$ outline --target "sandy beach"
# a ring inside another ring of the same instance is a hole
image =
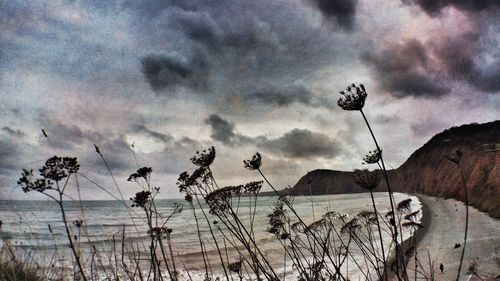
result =
[[[465,224],[465,205],[460,201],[420,195],[417,195],[421,202],[423,215],[422,222],[425,228],[417,232],[417,255],[426,275],[430,276],[431,267],[434,272],[435,280],[455,280],[462,250]],[[472,207],[469,207],[469,225],[468,238],[464,260],[459,280],[499,280],[494,278],[500,273],[500,221],[496,220]],[[470,265],[475,262],[477,266],[477,273],[479,277],[468,273]],[[412,259],[409,264],[409,274],[414,275],[414,263]],[[443,263],[443,272],[439,269]],[[419,272],[418,277],[424,277]],[[429,255],[431,259],[429,264]]]

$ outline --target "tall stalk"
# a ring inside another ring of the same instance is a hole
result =
[[[63,194],[60,190],[58,185],[57,187],[59,192],[59,200],[55,202],[57,202],[59,206],[62,215],[62,219],[69,242],[70,246],[70,247],[75,258],[75,261],[79,269],[81,275],[84,281],[87,281],[87,278],[80,260],[80,256],[76,249],[72,239],[68,224],[66,215],[65,210],[63,206]]]
[[[467,184],[462,167],[461,168],[460,161],[461,153],[457,152],[457,156],[460,155],[460,157],[458,157],[458,161],[457,165],[459,169],[461,177],[462,184],[464,189],[465,197],[466,216],[465,221],[464,246],[463,244],[462,251],[460,261],[457,274],[456,281],[459,281],[461,269],[462,267],[465,254],[467,239],[468,234],[469,216],[468,192],[467,188]]]

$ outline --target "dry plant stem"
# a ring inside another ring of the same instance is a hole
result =
[[[274,271],[272,267],[266,258],[257,245],[255,241],[252,236],[244,226],[242,222],[241,222],[236,214],[232,208],[230,208],[231,215],[235,221],[239,230],[242,234],[241,234],[243,238],[245,234],[248,237],[251,244],[248,244],[249,249],[251,252],[251,249],[252,243],[259,254],[262,258],[264,262],[269,268],[269,269],[276,278],[278,278],[278,276]],[[243,229],[244,233],[240,231]]]
[[[164,248],[164,246],[161,240],[161,238],[158,238],[158,242],[160,243],[160,248],[164,262],[168,272],[171,279],[172,280],[177,280],[176,276],[176,272],[174,268],[173,273],[172,270],[171,270],[166,256],[166,252]],[[158,263],[158,268],[160,268],[159,264],[159,260]],[[161,270],[160,273],[160,277],[162,277],[161,274]]]
[[[296,217],[298,218],[301,224],[305,227],[307,227],[307,226],[302,219],[288,201],[289,200],[284,200],[285,203]],[[257,170],[266,182],[279,197],[279,193],[263,173],[260,168]],[[331,258],[332,257],[328,256],[333,265],[335,269],[335,270],[343,281],[346,281],[346,279],[341,273],[340,269]],[[312,234],[315,242],[320,242],[320,241],[313,232]],[[314,251],[313,252],[314,258],[316,258]],[[323,251],[328,251],[327,249],[323,249]]]
[[[228,229],[243,245],[249,254],[256,267],[255,268],[257,274],[257,268],[260,268],[265,275],[271,279],[269,280],[274,280],[277,276],[271,267],[267,260],[249,234],[246,231],[246,237],[250,237],[248,242],[245,238],[245,234],[241,230],[240,225],[241,221],[235,220],[236,224],[236,227],[224,213],[224,217],[218,216],[220,220]],[[253,251],[249,242],[252,242],[255,246],[255,248],[260,256],[264,259],[263,260],[270,269],[273,276],[268,272],[259,260],[257,254]],[[235,217],[233,211],[232,217]]]
[[[377,210],[374,198],[373,192],[374,191],[370,190],[370,193],[373,207],[376,218],[377,227],[380,240],[380,244],[382,253],[382,260],[384,264],[384,270],[385,268],[386,260],[385,256],[385,252],[383,242],[383,237],[381,232],[381,228],[379,220],[379,214]]]
[[[393,194],[391,189],[390,184],[385,165],[382,155],[380,157],[380,162],[381,162],[388,191],[390,200],[391,210],[393,214],[396,214],[394,206]],[[395,254],[396,260],[396,273],[399,281],[401,278],[399,275],[399,266],[398,259],[399,261],[399,256],[398,252],[400,252],[399,242],[397,240],[397,235],[393,235],[393,239],[395,243],[396,255]],[[360,112],[368,128],[376,147],[377,151],[381,151],[376,138],[368,121],[365,114],[361,108]],[[384,261],[384,267],[385,277],[386,281],[388,280],[387,271],[387,263],[388,262]],[[398,232],[396,224],[392,226],[394,229],[394,233]],[[405,270],[404,268],[403,266],[403,270]]]
[[[465,252],[467,239],[468,229],[469,217],[468,198],[467,183],[461,166],[458,164],[459,170],[460,168],[460,173],[465,194],[466,217],[465,226],[464,240],[464,244],[462,250],[459,266],[457,274],[456,281],[458,281],[460,277],[461,268],[463,263]]]
[[[121,202],[127,206],[127,210],[128,214],[132,221],[134,225],[137,232],[138,234],[139,232],[139,231],[132,215],[131,216],[131,211],[128,206],[124,203],[126,201],[125,200],[121,191],[117,183],[115,178],[109,165],[100,151],[97,151],[97,152],[105,165],[107,170],[111,177],[113,181],[114,185],[118,192],[120,196],[121,200]],[[146,249],[146,248],[142,241],[141,243],[144,249]]]
[[[210,221],[207,216],[204,210],[198,197],[198,195],[195,195],[195,197],[205,219],[209,228],[211,235],[216,247],[224,272],[227,281],[228,280],[229,281],[228,273],[227,272],[226,267],[223,260],[223,256],[220,250],[220,248],[213,232],[213,230],[211,226]]]
[[[81,263],[79,255],[76,250],[75,246],[72,239],[68,224],[65,211],[63,204],[63,195],[62,191],[59,186],[59,182],[57,181],[56,180],[57,189],[59,196],[59,200],[55,200],[59,206],[62,216],[62,218],[66,233],[69,241],[70,247],[73,253],[76,262],[82,277],[84,281],[87,281],[87,277],[85,275],[82,264]]]
[[[206,275],[208,276],[208,267],[205,255],[205,253],[203,250],[203,242],[201,237],[201,233],[198,220],[194,206],[191,202],[190,204],[195,220],[195,222],[197,230],[198,238],[200,246],[202,256],[204,264],[205,270]]]

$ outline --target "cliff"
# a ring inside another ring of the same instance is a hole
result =
[[[394,191],[413,193],[418,193],[445,198],[453,198],[464,201],[465,197],[460,172],[461,167],[463,172],[469,193],[469,199],[470,205],[489,214],[493,217],[500,219],[500,120],[483,124],[470,124],[448,129],[434,136],[424,145],[413,153],[399,168],[389,171],[389,178]],[[353,180],[352,172],[347,172],[327,170],[316,170],[308,173],[300,179],[293,189],[299,194],[309,194],[311,189],[312,194],[328,194],[367,192],[356,185]],[[460,164],[460,168],[448,161],[444,156],[453,154],[458,148],[462,153]],[[385,184],[381,184],[376,191],[386,191]]]

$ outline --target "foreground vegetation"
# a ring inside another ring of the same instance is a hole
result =
[[[363,158],[364,164],[374,166],[375,170],[356,170],[354,181],[371,194],[372,210],[362,212],[352,217],[333,211],[322,214],[321,218],[309,223],[295,210],[293,189],[278,190],[264,173],[262,156],[257,153],[243,163],[246,168],[255,172],[262,179],[240,185],[220,187],[210,168],[217,154],[214,147],[196,153],[191,159],[196,168],[192,172],[181,172],[177,184],[180,192],[184,193],[187,209],[183,211],[191,212],[197,228],[200,257],[203,261],[204,280],[350,280],[354,273],[364,280],[434,280],[433,268],[422,268],[415,239],[403,236],[404,229],[412,233],[423,227],[417,220],[419,212],[410,210],[411,199],[395,202],[382,151],[363,109],[367,96],[364,85],[352,85],[342,92],[338,104],[343,110],[360,112],[374,143],[374,149]],[[98,188],[103,188],[79,172],[80,167],[76,158],[55,156],[47,160],[36,177],[33,170],[24,170],[18,183],[25,192],[39,192],[57,203],[73,260],[70,272],[56,270],[34,271],[16,262],[0,263],[18,274],[28,274],[33,277],[5,278],[5,280],[30,280],[45,279],[72,278],[80,280],[124,279],[137,280],[176,280],[193,279],[188,270],[173,250],[169,220],[184,209],[177,205],[169,215],[158,212],[155,199],[161,189],[152,183],[153,168],[141,167],[127,179],[136,183],[140,189],[127,205],[115,180],[117,194],[110,195],[125,204],[133,222],[132,214],[139,210],[142,214],[142,221],[148,225],[148,243],[125,244],[127,232],[124,226],[121,235],[120,245],[113,244],[111,253],[103,253],[96,250],[91,239],[87,238],[91,250],[82,249],[77,242],[81,234],[88,231],[84,220],[69,221],[64,205],[69,188],[80,189],[78,178],[83,176]],[[272,212],[268,216],[269,221],[267,230],[281,245],[284,268],[279,268],[268,257],[257,242],[254,225],[259,194],[265,184],[278,196]],[[390,210],[378,210],[372,191],[382,182],[387,186],[387,199],[390,204]],[[237,214],[243,197],[250,201],[250,215],[245,221]],[[468,221],[468,212],[465,219],[464,240],[460,265],[456,279],[460,278],[463,257],[466,249]],[[3,259],[17,260],[17,256],[6,241],[4,245]],[[461,152],[457,151],[454,155],[446,158],[460,169]],[[102,159],[112,177],[112,172],[97,145],[96,152]],[[201,228],[209,228],[209,237],[202,237]],[[220,266],[214,268],[214,256]],[[361,254],[360,258],[353,257],[355,252]],[[389,237],[389,246],[383,243]],[[140,255],[147,251],[147,258]],[[464,188],[467,195],[466,184],[464,180]],[[216,255],[208,253],[215,251]]]

